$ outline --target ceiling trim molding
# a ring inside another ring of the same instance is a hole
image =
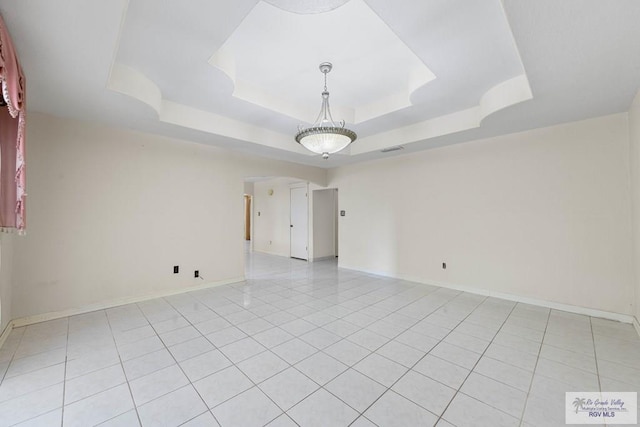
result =
[[[161,91],[155,83],[145,75],[134,68],[118,63],[114,63],[107,84],[107,88],[111,90],[131,97],[138,100],[152,108],[158,116],[161,114],[163,101]]]
[[[159,121],[212,134],[241,140],[269,147],[307,155],[313,154],[295,144],[292,136],[272,131],[230,118],[163,99],[161,91],[155,83],[142,73],[128,66],[116,63],[113,68],[107,85],[107,89],[126,95],[139,101],[153,109]]]
[[[526,73],[505,81],[489,89],[480,99],[480,124],[486,118],[492,114],[508,107],[533,98],[533,96]]]
[[[264,108],[296,119],[302,122],[307,121],[309,117],[315,116],[318,111],[312,111],[309,106],[303,106],[296,103],[287,102],[286,98],[275,96],[245,81],[237,79],[236,72],[236,61],[234,56],[223,47],[216,52],[208,61],[209,64],[223,73],[229,80],[233,87],[232,96],[236,98]],[[333,109],[349,122],[353,122],[354,112],[352,109],[336,108]]]
[[[116,63],[113,68],[107,87],[111,90],[127,95],[147,105],[153,109],[161,122],[172,124],[217,135],[241,140],[299,154],[311,155],[308,151],[293,143],[292,135],[287,135],[213,113],[163,99],[161,91],[155,83],[142,73],[128,66]],[[479,127],[484,119],[498,111],[533,98],[527,75],[523,74],[496,85],[483,94],[477,106],[471,108],[371,136],[361,138],[352,145],[349,155],[356,155],[379,150],[389,145],[389,141],[405,145]],[[232,70],[232,64],[228,62],[227,68]]]
[[[361,138],[352,144],[352,154],[355,155],[380,150],[388,146],[390,140],[396,145],[405,145],[430,139],[479,127],[484,119],[499,111],[528,100],[533,99],[532,93],[527,76],[523,74],[500,83],[483,94],[478,105],[474,107],[414,124],[367,137]]]

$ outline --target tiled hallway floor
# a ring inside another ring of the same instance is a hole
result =
[[[310,263],[256,254],[248,256],[245,282],[95,312],[15,329],[0,351],[0,425],[43,426],[165,426],[325,426],[546,426],[564,425],[564,391],[638,391],[640,387],[640,339],[629,325],[481,296],[338,269],[333,261]]]

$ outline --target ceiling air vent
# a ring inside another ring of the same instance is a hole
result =
[[[404,149],[404,147],[400,145],[396,146],[394,146],[385,148],[381,150],[382,153],[386,153],[400,150]]]

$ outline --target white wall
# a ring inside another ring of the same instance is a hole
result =
[[[244,185],[244,194],[245,194],[253,196],[254,192],[254,183],[252,182],[245,182]]]
[[[635,298],[635,309],[634,313],[638,325],[640,325],[640,92],[639,90],[629,111],[630,160],[631,174],[631,193],[633,208],[632,212],[634,229],[633,232],[634,250]]]
[[[205,145],[31,113],[28,120],[27,217],[27,236],[14,238],[12,316],[16,318],[44,313],[85,307],[92,304],[183,289],[209,282],[243,277],[243,204],[244,178],[251,176],[290,176],[325,184],[326,170],[234,153]],[[181,274],[172,275],[172,265],[180,265]],[[196,268],[205,281],[192,278]]]
[[[329,172],[329,186],[339,187],[339,208],[346,211],[346,217],[340,217],[340,266],[432,283],[468,287],[631,315],[634,293],[628,155],[628,132],[627,113],[594,119],[457,145],[340,168]],[[447,262],[447,270],[441,268],[441,262]]]
[[[300,180],[288,178],[277,178],[254,183],[254,234],[253,249],[256,251],[281,256],[290,257],[290,186]],[[272,189],[273,194],[269,194]]]
[[[319,259],[335,256],[335,221],[336,217],[335,208],[336,189],[312,190],[312,210],[313,259]]]
[[[331,170],[329,186],[339,188],[340,208],[348,213],[340,219],[340,266],[429,282],[467,286],[620,313],[633,314],[632,301],[636,300],[635,316],[640,316],[640,288],[632,270],[640,267],[638,252],[632,257],[631,195],[638,196],[640,115],[636,106],[630,113],[609,116]],[[242,155],[198,144],[32,113],[28,116],[28,236],[0,236],[2,256],[0,271],[1,327],[12,318],[83,307],[91,304],[182,289],[205,283],[191,278],[195,267],[208,282],[242,276],[243,180],[249,176],[290,176],[327,186],[325,170]],[[633,193],[629,188],[629,142],[632,150]],[[182,266],[180,275],[170,273],[174,263]],[[447,271],[439,268],[442,261],[449,263]],[[640,225],[640,215],[634,210],[635,222]],[[288,183],[284,192],[288,205]]]
[[[12,271],[13,243],[14,235],[10,234],[0,233],[0,336],[11,319],[12,317],[11,303],[12,301]]]

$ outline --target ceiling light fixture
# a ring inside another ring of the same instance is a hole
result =
[[[324,89],[322,93],[322,104],[320,112],[317,118],[311,127],[304,128],[300,124],[299,131],[295,137],[296,141],[310,151],[315,153],[322,154],[323,159],[328,159],[329,155],[341,151],[351,143],[356,140],[357,136],[355,132],[346,128],[344,121],[337,123],[332,118],[329,105],[329,93],[327,89],[327,75],[332,69],[332,64],[328,62],[322,62],[319,67],[320,71],[324,74]]]

